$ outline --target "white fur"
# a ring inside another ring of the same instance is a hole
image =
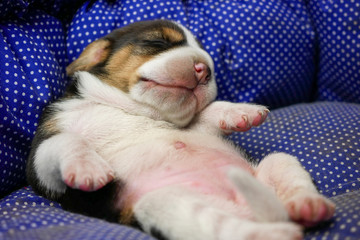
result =
[[[270,223],[266,222],[258,222],[245,218],[240,218],[235,213],[234,207],[225,202],[217,202],[210,198],[196,193],[190,192],[185,189],[171,187],[171,188],[159,190],[148,194],[137,203],[134,209],[136,218],[143,224],[142,226],[145,231],[150,232],[152,227],[160,229],[163,234],[173,240],[191,239],[192,240],[201,240],[205,239],[210,240],[236,240],[241,239],[261,240],[265,239],[274,240],[302,239],[301,228],[293,223],[285,222]],[[242,211],[245,217],[247,209],[245,206]],[[263,198],[267,196],[263,195],[255,197],[259,198]]]
[[[54,192],[57,194],[64,193],[66,188],[66,184],[62,180],[60,168],[60,161],[62,161],[61,156],[64,150],[68,147],[63,145],[72,145],[71,139],[63,138],[62,136],[58,138],[51,138],[41,143],[36,152],[35,159],[35,168],[41,184],[46,187],[49,191]],[[70,150],[70,153],[73,153],[73,150]]]
[[[204,164],[188,158],[184,155],[177,155],[177,151],[174,147],[175,141],[180,141],[195,149],[215,149],[243,161],[235,148],[230,144],[218,137],[219,131],[212,130],[208,133],[198,126],[200,122],[196,121],[188,128],[192,131],[179,130],[172,124],[164,121],[151,119],[152,114],[145,116],[129,114],[129,112],[140,113],[131,107],[136,105],[127,94],[113,95],[117,90],[108,87],[106,101],[98,95],[103,96],[104,88],[98,88],[90,82],[97,79],[92,76],[87,83],[81,86],[90,90],[82,94],[84,99],[76,99],[64,101],[55,105],[62,110],[56,116],[61,132],[76,134],[77,138],[69,134],[59,134],[43,142],[37,150],[35,162],[36,170],[41,183],[49,189],[58,192],[62,192],[65,186],[63,181],[67,174],[65,170],[69,166],[79,172],[80,176],[74,186],[79,186],[85,183],[83,175],[90,176],[100,175],[106,177],[110,169],[125,182],[131,182],[143,173],[165,162],[167,167],[180,162],[189,165]],[[173,194],[164,190],[152,192],[142,197],[133,209],[135,215],[143,225],[155,226],[173,239],[216,239],[234,239],[229,236],[236,236],[236,239],[245,239],[252,235],[254,239],[260,239],[265,236],[271,239],[281,236],[285,239],[298,239],[300,235],[299,228],[287,223],[263,224],[233,216],[230,211],[226,211],[228,203],[211,197],[197,197],[180,190]],[[304,170],[298,165],[290,173],[286,167],[282,170],[288,173],[291,180],[281,179],[281,184],[273,186],[259,173],[260,181],[275,189],[283,185],[286,190],[298,182],[292,182],[293,175],[298,175],[304,183],[300,189],[313,191],[313,186],[308,175],[304,174]],[[224,113],[216,107],[219,103],[215,102],[206,108],[217,109],[217,112],[205,111],[196,118],[202,120],[201,125],[207,125],[206,129],[218,129],[215,123],[221,121]],[[275,210],[262,207],[263,214],[256,210],[249,216],[260,215],[264,218],[283,221],[283,208]],[[266,191],[258,191],[257,203],[263,199],[274,199],[273,193]],[[255,190],[241,186],[239,188],[244,196],[251,196]],[[81,174],[84,165],[81,160],[85,158],[89,160],[92,167]],[[220,103],[224,111],[238,105],[230,103]],[[269,172],[272,182],[285,174],[273,175]],[[193,209],[200,207],[204,212],[194,214]],[[127,111],[123,111],[123,103],[129,103]],[[289,160],[289,154],[282,157]],[[122,103],[117,108],[116,101]],[[263,108],[255,108],[257,112]],[[284,194],[281,190],[277,195]],[[246,175],[244,179],[251,180]],[[235,180],[239,178],[232,176]]]
[[[75,76],[78,80],[79,88],[80,95],[89,101],[110,106],[121,109],[129,114],[146,116],[150,117],[154,119],[160,119],[160,113],[156,109],[151,107],[147,105],[142,104],[130,98],[129,94],[125,93],[122,91],[116,88],[106,84],[101,81],[96,77],[90,73],[83,71],[75,72]]]
[[[113,173],[109,165],[101,158],[81,135],[76,134],[69,132],[64,132],[51,137],[43,142],[39,147],[36,154],[35,168],[43,186],[50,190],[53,195],[57,195],[65,192],[66,186],[64,181],[73,175],[74,179],[74,188],[81,188],[80,184],[84,184],[88,181],[91,181],[94,189],[97,189],[99,185],[103,185],[111,179],[113,175]],[[105,182],[93,182],[93,179],[101,179]],[[80,167],[73,167],[74,163]]]
[[[237,103],[237,104],[221,101],[215,101],[207,107],[197,116],[196,123],[192,127],[207,133],[211,132],[214,134],[219,134],[230,133],[234,131],[230,128],[236,128],[237,123],[241,120],[245,118],[250,126],[258,114],[264,114],[268,111],[266,107],[259,105],[243,103]],[[222,121],[226,124],[224,129],[220,129],[221,121]]]
[[[279,199],[271,188],[267,188],[256,179],[247,172],[239,168],[234,168],[229,171],[228,176],[243,194],[250,206],[254,213],[254,215],[257,221],[262,222],[284,221],[288,221],[288,215],[282,204]],[[266,196],[266,198],[259,198],[259,196]],[[267,211],[272,208],[271,212]]]

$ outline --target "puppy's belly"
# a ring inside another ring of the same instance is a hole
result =
[[[173,159],[164,159],[164,164],[154,167],[143,172],[136,177],[130,178],[121,198],[126,199],[126,203],[122,202],[125,206],[133,205],[143,196],[150,192],[167,187],[175,186],[184,188],[199,193],[210,196],[215,196],[238,205],[242,205],[246,204],[244,199],[241,194],[230,181],[227,176],[227,172],[230,168],[235,167],[241,168],[252,174],[254,173],[252,168],[248,162],[233,152],[222,152],[216,149],[210,149],[206,147],[202,149],[194,149],[181,142],[177,142],[174,144],[179,161],[174,161],[174,154],[162,157],[168,157]],[[165,163],[170,162],[170,164]]]

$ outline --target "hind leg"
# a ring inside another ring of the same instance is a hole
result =
[[[273,188],[278,196],[285,205],[291,219],[305,226],[313,226],[322,221],[330,219],[333,215],[335,210],[335,205],[319,193],[314,185],[308,172],[306,172],[295,157],[284,153],[274,153],[276,154],[271,154],[264,158],[256,169],[256,178],[265,184]]]
[[[91,148],[86,141],[76,134],[68,133],[60,133],[42,142],[36,151],[34,163],[38,178],[39,178],[41,183],[46,186],[46,188],[54,192],[62,193],[65,192],[66,185],[72,188],[79,189],[86,191],[93,191],[101,188],[114,178],[114,174],[109,164],[104,160]]]
[[[215,240],[267,239],[271,240],[292,239],[301,239],[302,235],[301,228],[297,225],[289,222],[273,223],[260,223],[249,220],[245,217],[246,210],[242,219],[241,215],[241,211],[231,211],[227,202],[221,199],[211,199],[211,197],[199,194],[180,187],[170,187],[149,193],[142,197],[135,205],[133,209],[136,220],[139,222],[143,230],[161,239],[178,240],[184,239],[193,240]],[[231,203],[232,208],[236,206]],[[236,216],[234,212],[238,212]]]

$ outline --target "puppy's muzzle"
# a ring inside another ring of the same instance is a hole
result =
[[[196,79],[199,85],[200,84],[206,85],[209,81],[211,77],[211,71],[209,67],[205,64],[201,62],[199,62],[194,64],[195,74]]]

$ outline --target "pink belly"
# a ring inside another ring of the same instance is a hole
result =
[[[231,167],[239,167],[253,174],[253,170],[249,163],[236,154],[232,153],[224,153],[211,149],[206,151],[189,153],[186,159],[178,162],[174,162],[170,165],[157,167],[150,169],[133,179],[130,180],[126,187],[125,194],[122,196],[134,205],[144,194],[169,186],[182,186],[200,193],[208,195],[215,195],[233,202],[243,202],[243,197],[239,198],[239,194],[233,185],[226,176],[227,170]],[[185,147],[178,143],[179,150],[179,154],[182,154],[180,148]]]

